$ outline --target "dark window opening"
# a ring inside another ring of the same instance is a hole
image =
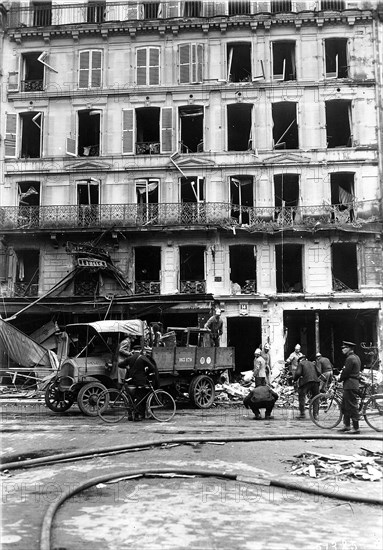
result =
[[[333,38],[331,39],[325,39],[326,78],[347,78],[348,76],[347,42],[347,38]]]
[[[252,104],[246,104],[238,103],[238,104],[227,105],[228,133],[228,151],[245,151],[253,149],[252,138]]]
[[[251,10],[250,1],[242,1],[238,0],[240,1],[229,1],[228,4],[228,14],[229,16],[238,15],[246,15],[251,14]]]
[[[144,247],[135,247],[135,294],[160,294],[160,281],[161,259],[161,247],[152,247],[146,246]]]
[[[333,286],[333,290],[339,291],[358,290],[358,275],[357,252],[356,243],[333,243],[331,248],[332,250],[332,264]]]
[[[155,108],[147,107],[145,108],[140,108],[136,109],[136,154],[160,154],[160,108]]]
[[[292,5],[291,1],[287,0],[275,0],[271,2],[271,13],[284,13],[291,12],[292,10]]]
[[[325,102],[326,114],[327,148],[341,147],[352,147],[351,118],[351,101],[345,100],[334,100]]]
[[[99,296],[99,273],[93,271],[86,268],[83,268],[77,272],[74,278],[74,296]]]
[[[90,179],[77,183],[77,201],[79,213],[78,220],[79,226],[84,227],[91,226],[97,224],[99,212],[99,182],[96,180]]]
[[[280,220],[286,224],[293,223],[297,215],[297,207],[299,203],[299,176],[296,174],[280,174],[274,176],[274,189],[275,211],[275,219]]]
[[[18,184],[18,204],[17,223],[19,228],[39,228],[39,215],[40,195],[40,182],[30,181],[23,181]]]
[[[295,42],[289,41],[285,41],[281,42],[273,42],[273,79],[285,81],[296,80],[295,48]]]
[[[183,16],[186,17],[200,17],[202,14],[202,2],[200,1],[186,1],[185,0],[183,8],[184,6]]]
[[[298,131],[296,108],[296,103],[290,102],[281,102],[272,104],[273,130],[273,145],[274,149],[295,149],[299,148]]]
[[[78,116],[78,156],[99,156],[100,152],[100,114],[98,111],[88,110],[79,111]]]
[[[105,21],[106,0],[102,1],[94,1],[88,2],[87,9],[87,23],[101,23]]]
[[[277,291],[278,293],[289,292],[303,292],[302,267],[302,245],[284,244],[275,246],[276,256],[276,279]]]
[[[205,293],[206,290],[205,285],[205,247],[199,246],[182,246],[180,249],[180,292],[189,294],[192,293]]]
[[[22,133],[21,144],[21,158],[41,158],[41,144],[42,122],[42,114],[38,112],[29,112],[27,113],[21,113],[20,117],[21,119],[21,129]]]
[[[182,205],[181,218],[181,223],[187,225],[206,222],[206,213],[204,204],[205,196],[205,180],[201,177],[196,176],[194,177],[184,177],[180,179],[181,189],[180,196]]]
[[[33,13],[33,26],[46,26],[51,25],[52,19],[52,1],[45,1],[43,2],[34,2],[33,5],[34,10]]]
[[[148,179],[140,179],[135,182],[137,205],[138,203],[138,208],[137,212],[138,222],[144,225],[158,221],[159,185],[159,179]]]
[[[335,207],[332,213],[332,221],[353,221],[355,216],[354,207],[355,196],[354,193],[354,173],[341,172],[331,173],[331,204]]]
[[[321,9],[324,10],[344,10],[345,8],[345,4],[344,0],[321,0]]]
[[[143,3],[144,13],[144,19],[149,19],[158,18],[159,16],[159,12],[160,2],[145,2]]]
[[[40,255],[38,250],[20,250],[16,252],[17,259],[15,284],[14,291],[16,296],[38,296],[39,274],[39,261]]]
[[[250,220],[250,215],[254,206],[253,178],[250,176],[232,176],[230,179],[230,190],[231,212],[231,216],[237,220],[239,224],[249,224]]]
[[[24,72],[24,79],[22,82],[22,91],[30,91],[43,90],[44,72],[44,66],[38,59],[42,52],[35,52],[23,54]]]
[[[234,44],[232,43],[227,45],[227,80],[233,82],[244,82],[251,81],[252,76],[251,65],[251,45],[248,43],[244,43]]]
[[[191,153],[203,151],[203,134],[204,118],[203,107],[194,106],[192,107],[185,107],[179,108],[180,126],[180,134],[181,138],[180,145],[180,153]]]
[[[243,245],[239,246],[229,246],[230,262],[230,279],[233,292],[240,290],[240,292],[244,294],[256,293],[256,250],[254,246],[250,245]],[[238,287],[239,284],[240,289]]]

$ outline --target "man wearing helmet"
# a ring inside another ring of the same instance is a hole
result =
[[[263,347],[263,349],[261,353],[261,355],[265,361],[266,379],[266,383],[270,385],[271,366],[270,347],[270,343],[266,342]]]
[[[290,374],[293,378],[298,365],[299,360],[303,355],[301,352],[301,348],[300,344],[296,344],[294,351],[292,352],[286,361],[286,365]]]
[[[262,353],[261,349],[257,348],[254,353],[254,361],[253,378],[255,382],[256,386],[261,385],[266,385],[266,364],[264,358],[262,357]]]

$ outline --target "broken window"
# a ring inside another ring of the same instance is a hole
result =
[[[253,176],[230,176],[230,192],[231,212],[231,216],[237,220],[239,224],[249,224],[250,220],[250,216],[254,205],[254,193]]]
[[[18,183],[18,227],[23,228],[31,228],[39,226],[39,215],[40,195],[40,182],[32,181],[24,181]]]
[[[38,2],[32,2],[33,8],[33,26],[46,26],[51,25],[52,19],[52,2],[48,0],[44,1]]]
[[[23,67],[23,74],[24,78],[22,81],[22,91],[30,91],[43,90],[44,80],[44,65],[40,62],[39,58],[42,52],[33,52],[31,53],[27,53],[22,55]]]
[[[357,251],[357,247],[356,243],[334,243],[331,245],[332,257],[332,266],[333,286],[333,290],[338,291],[358,290],[358,272]]]
[[[88,50],[79,52],[79,69],[78,84],[79,88],[101,88],[102,72],[102,50]]]
[[[251,81],[252,76],[251,63],[251,44],[247,43],[231,43],[227,45],[227,80],[231,82],[246,82]]]
[[[180,153],[191,153],[203,151],[203,139],[204,117],[204,111],[202,106],[179,107],[180,133]]]
[[[331,173],[331,204],[335,207],[332,213],[332,217],[333,221],[352,221],[355,215],[354,210],[355,195],[354,192],[354,173],[344,172]]]
[[[279,174],[274,176],[274,189],[275,211],[275,219],[279,221],[283,224],[289,225],[293,223],[297,214],[297,209],[299,202],[299,175],[295,174]]]
[[[154,107],[145,107],[136,109],[136,154],[160,154],[160,108]]]
[[[250,1],[229,1],[228,4],[228,15],[232,16],[239,15],[244,15],[251,14],[251,12]]]
[[[154,1],[152,2],[144,2],[143,5],[144,15],[144,19],[151,19],[161,17],[162,12],[161,7],[161,3],[159,2]]]
[[[77,182],[77,201],[79,213],[78,218],[79,226],[84,227],[95,225],[97,225],[99,213],[99,181],[92,178],[87,179],[89,180],[81,180]]]
[[[273,149],[295,149],[299,148],[296,103],[292,102],[280,102],[272,104],[273,132]]]
[[[271,9],[271,13],[284,13],[291,12],[292,10],[292,2],[288,0],[273,0],[270,7]]]
[[[244,151],[251,150],[253,146],[252,141],[252,104],[236,103],[227,106],[228,142],[228,151]]]
[[[202,246],[182,246],[179,248],[180,254],[180,292],[188,294],[201,293],[206,293],[205,280],[205,255],[206,249]]]
[[[352,126],[351,113],[351,101],[347,100],[333,100],[325,102],[326,116],[327,148],[342,147],[352,147],[352,134],[351,130]]]
[[[78,143],[77,154],[80,156],[100,156],[100,124],[101,116],[100,111],[94,110],[83,110],[78,112]]]
[[[136,79],[137,85],[159,85],[160,81],[160,69],[159,65],[160,59],[160,49],[156,47],[146,47],[142,48],[138,48],[136,52]]]
[[[87,7],[87,23],[101,23],[105,21],[106,0],[94,1],[93,0],[88,2]]]
[[[184,44],[179,46],[179,81],[181,84],[188,83],[195,83],[202,82],[203,78],[203,44]]]
[[[185,177],[181,178],[180,183],[181,188],[180,195],[182,206],[181,219],[181,223],[188,225],[203,222],[206,220],[204,204],[205,198],[205,180],[201,177],[196,176],[194,177]]]
[[[345,9],[345,4],[344,0],[321,0],[321,9],[324,10],[341,10]]]
[[[302,246],[293,244],[281,244],[275,246],[276,256],[276,277],[277,291],[278,293],[289,292],[303,292],[302,265]]]
[[[272,43],[273,53],[273,80],[287,81],[296,80],[295,48],[295,41],[279,41]]]
[[[21,124],[21,158],[41,158],[42,142],[42,124],[43,114],[40,112],[35,112],[30,112],[20,114]]]
[[[249,245],[243,245],[239,246],[229,246],[230,262],[230,276],[231,286],[233,293],[240,292],[243,294],[247,294],[256,293],[256,247]]]
[[[39,250],[16,250],[16,274],[14,286],[14,292],[16,296],[38,296],[39,276],[39,263],[40,255]]]
[[[149,178],[147,179],[139,179],[135,181],[136,196],[138,207],[137,215],[138,219],[138,223],[144,225],[158,221],[159,185],[159,180]]]
[[[333,38],[325,40],[325,60],[326,78],[348,78],[348,63],[347,46],[348,42],[347,38]]]
[[[135,260],[135,294],[160,294],[160,281],[161,259],[161,247],[146,246],[134,248]]]
[[[186,17],[200,17],[202,14],[202,1],[184,1],[183,4],[183,16]]]

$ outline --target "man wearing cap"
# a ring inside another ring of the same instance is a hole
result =
[[[342,352],[346,357],[344,366],[340,374],[339,381],[343,382],[343,392],[341,408],[343,415],[343,428],[338,431],[355,434],[360,434],[359,423],[358,396],[359,384],[359,378],[361,366],[361,359],[354,353],[355,343],[346,341],[342,341]],[[351,421],[352,420],[353,428],[351,431]]]
[[[210,317],[206,323],[205,322],[204,328],[210,330],[210,339],[212,347],[219,347],[219,339],[223,332],[223,324],[222,320],[220,316],[221,312],[218,308],[214,315]]]
[[[286,361],[286,365],[289,371],[291,376],[294,378],[294,374],[297,368],[299,359],[303,356],[300,344],[297,344],[294,350],[290,355]]]
[[[260,348],[257,348],[254,353],[254,359],[253,378],[255,382],[256,386],[261,385],[266,385],[266,362],[262,356],[262,352]]]
[[[298,394],[300,414],[298,418],[303,419],[305,418],[305,403],[307,394],[310,394],[311,398],[312,398],[319,394],[319,376],[320,372],[319,369],[315,363],[306,359],[307,358],[303,355],[299,358],[298,365],[294,374],[294,381],[298,381]],[[314,410],[314,417],[318,414],[318,410]]]
[[[319,380],[320,378],[320,386],[319,390],[321,393],[325,393],[331,381],[333,372],[333,368],[331,362],[327,357],[323,357],[319,351],[316,355],[316,364],[319,369],[320,373]]]
[[[270,350],[270,345],[267,341],[263,346],[263,350],[261,352],[261,356],[265,360],[266,380],[266,384],[270,384],[271,365]]]

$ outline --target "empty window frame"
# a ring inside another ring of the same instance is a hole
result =
[[[160,85],[160,48],[154,47],[145,47],[143,48],[138,48],[136,52],[136,79],[137,85],[144,86]]]
[[[320,0],[320,8],[323,10],[344,10],[345,8],[345,1],[343,0]]]
[[[87,7],[87,23],[101,23],[105,21],[106,4],[106,0],[92,1],[94,0],[88,2]]]
[[[358,290],[358,272],[357,251],[357,247],[356,243],[334,243],[331,245],[332,259],[333,290],[338,291]]]
[[[251,59],[251,44],[247,43],[231,43],[227,45],[227,80],[231,82],[247,82],[252,80]]]
[[[256,292],[256,247],[249,245],[242,245],[238,246],[229,246],[230,268],[230,281],[232,285],[239,285],[241,288],[241,293],[247,294]]]
[[[136,154],[140,155],[145,154],[160,154],[160,108],[154,107],[145,107],[136,109]]]
[[[39,226],[39,215],[40,195],[40,182],[32,181],[24,181],[18,183],[18,212],[17,219],[18,227],[23,228],[31,228]]]
[[[180,179],[180,200],[182,204],[181,217],[181,223],[185,225],[190,225],[205,222],[206,218],[204,205],[205,197],[205,179],[197,176],[191,177],[184,177]]]
[[[325,66],[326,78],[348,78],[349,74],[348,67],[348,52],[347,48],[348,42],[347,38],[330,38],[325,40]]]
[[[337,172],[330,175],[331,189],[331,204],[335,207],[332,216],[333,221],[352,221],[355,215],[354,208],[355,199],[354,182],[355,174],[350,172]]]
[[[253,104],[235,103],[227,106],[227,123],[228,145],[228,151],[245,151],[253,149],[252,136],[252,110]]]
[[[294,41],[279,41],[272,43],[273,75],[273,80],[286,81],[296,80],[296,74],[295,51],[296,45]]]
[[[198,17],[202,16],[202,1],[184,1],[183,4],[183,16],[186,17]]]
[[[179,144],[181,153],[194,153],[203,151],[203,144],[204,136],[203,138],[204,122],[204,110],[203,106],[187,106],[179,108],[180,142]]]
[[[77,152],[78,156],[100,156],[100,137],[101,115],[100,111],[94,110],[82,110],[78,112],[78,137]]]
[[[88,50],[79,52],[79,66],[78,85],[80,89],[91,88],[100,88],[102,81],[102,50]]]
[[[251,14],[251,3],[252,2],[244,0],[242,1],[238,0],[240,1],[229,1],[228,4],[228,16],[242,15],[246,15]]]
[[[179,46],[179,84],[190,83],[198,83],[203,81],[203,44],[183,44]]]
[[[21,147],[20,156],[23,158],[40,158],[42,155],[42,131],[43,113],[39,112],[35,112],[30,112],[20,114],[21,130]]]
[[[52,2],[48,0],[47,1],[35,2],[32,3],[33,9],[33,26],[48,26],[52,24]]]
[[[299,147],[297,116],[297,104],[293,102],[280,102],[272,104],[273,132],[273,149],[298,149]]]
[[[16,257],[17,261],[16,266],[16,274],[14,286],[14,292],[16,296],[38,296],[39,274],[40,253],[39,250],[27,250],[16,250]]]
[[[279,174],[274,176],[274,194],[275,206],[278,208],[293,207],[297,207],[299,203],[299,174]]]
[[[327,146],[328,148],[341,147],[352,147],[352,134],[351,127],[352,129],[351,110],[351,101],[347,100],[333,100],[325,102],[326,118]]]
[[[271,2],[270,9],[271,13],[287,13],[292,11],[292,2],[289,0],[272,0]]]
[[[239,224],[249,224],[252,210],[254,206],[254,184],[252,176],[243,176],[238,175],[230,177],[230,192],[231,212],[231,216],[237,220]]]
[[[80,227],[94,226],[98,220],[100,197],[100,184],[99,180],[90,178],[86,180],[80,180],[76,182],[77,190],[78,219],[78,223]]]
[[[23,78],[21,82],[21,90],[25,92],[34,91],[39,91],[43,90],[44,84],[44,80],[45,68],[43,64],[39,59],[39,58],[43,52],[33,52],[29,53],[22,54],[23,74]]]
[[[276,258],[276,277],[277,293],[290,292],[303,292],[302,256],[302,246],[293,244],[280,244],[275,246]]]
[[[143,18],[146,19],[153,19],[158,18],[162,16],[162,4],[159,2],[153,1],[151,2],[143,2],[142,7],[143,5]]]
[[[160,294],[160,281],[161,259],[161,248],[152,246],[134,247],[135,267],[135,294]]]
[[[205,293],[205,257],[206,249],[202,246],[180,246],[179,250],[180,256],[180,289],[181,293]]]
[[[137,206],[138,204],[137,213],[137,222],[144,225],[158,221],[159,195],[159,180],[150,178],[135,179],[135,187]]]

